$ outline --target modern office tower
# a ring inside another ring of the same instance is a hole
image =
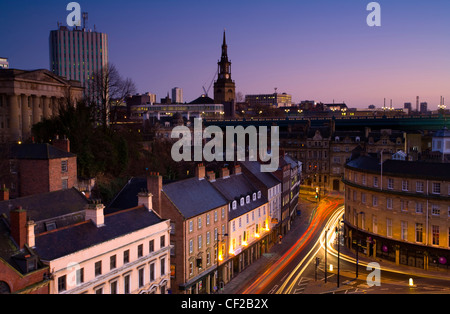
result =
[[[64,26],[60,26],[58,30],[54,30],[50,32],[49,40],[50,52],[50,70],[55,74],[66,78],[69,80],[76,80],[81,82],[83,87],[86,87],[88,81],[93,79],[93,75],[108,65],[108,38],[107,34],[101,33],[83,28],[76,27],[71,30]]]
[[[0,57],[0,69],[8,69],[9,67],[9,65],[8,58]]]
[[[181,88],[177,87],[176,87],[172,89],[172,102],[176,104],[179,103],[183,103],[183,90]]]
[[[420,105],[420,113],[424,114],[428,112],[428,106],[427,102],[421,102]]]

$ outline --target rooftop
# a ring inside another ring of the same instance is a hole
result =
[[[47,261],[57,259],[102,243],[148,227],[158,223],[164,221],[153,212],[148,210],[143,206],[139,206],[108,215],[105,215],[105,225],[102,227],[98,227],[89,220],[73,225],[43,233],[36,236],[36,246],[35,250],[42,260]]]

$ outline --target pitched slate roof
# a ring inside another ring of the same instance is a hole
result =
[[[205,179],[199,180],[195,177],[165,185],[163,187],[163,191],[186,219],[196,216],[205,212],[228,204],[227,199],[222,194],[217,191],[209,181]]]
[[[46,193],[38,194],[0,202],[0,214],[4,213],[9,217],[9,211],[20,206],[25,210],[27,210],[27,217],[36,222],[84,210],[85,205],[89,203],[84,195],[74,188],[66,190],[62,190]]]
[[[39,144],[16,144],[11,146],[9,154],[10,158],[17,159],[32,159],[45,160],[52,159],[67,158],[76,157],[76,155],[72,153],[65,151],[46,143],[41,143]]]
[[[116,213],[105,216],[105,226],[97,228],[90,220],[78,224],[40,234],[36,236],[36,244],[35,251],[43,261],[50,261],[88,248],[142,229],[158,223],[164,221],[153,212],[148,211],[144,206],[139,206],[131,209],[120,211]]]
[[[229,202],[237,201],[237,208],[233,210],[232,205],[229,214],[229,220],[236,218],[266,203],[267,203],[267,199],[262,195],[259,199],[257,197],[256,201],[253,201],[252,194],[258,192],[258,190],[245,175],[246,174],[240,173],[242,174],[234,174],[227,178],[220,178],[215,181],[211,183]],[[246,198],[250,194],[250,202],[248,205],[245,201],[243,206],[240,205],[240,198],[242,197]]]
[[[387,175],[417,178],[431,179],[449,181],[450,179],[450,163],[443,163],[429,162],[415,161],[393,160],[386,160],[383,164],[383,174]],[[347,163],[347,167],[366,171],[374,173],[381,173],[380,159],[368,156],[362,156]]]
[[[245,162],[240,162],[242,165],[244,167],[250,172],[260,181],[268,188],[271,188],[281,183],[280,182],[272,173],[261,172],[260,170],[261,165],[259,162],[255,161],[243,161]]]
[[[126,185],[123,188],[116,196],[107,207],[106,212],[111,213],[118,211],[138,206],[138,199],[137,195],[142,191],[147,189],[147,177],[135,177],[130,179]]]

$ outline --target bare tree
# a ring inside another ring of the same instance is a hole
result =
[[[106,67],[99,71],[93,74],[93,78],[88,85],[87,98],[88,103],[93,109],[94,120],[99,124],[106,128],[115,116],[115,105],[124,101],[127,95],[135,93],[136,89],[134,82],[129,78],[123,78],[115,66],[109,63]]]

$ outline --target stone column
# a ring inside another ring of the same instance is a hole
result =
[[[40,97],[38,97],[35,95],[33,95],[32,98],[32,108],[33,124],[36,124],[40,122],[41,110],[39,107],[41,101]]]
[[[43,113],[44,119],[49,119],[51,115],[50,110],[50,99],[48,97],[44,96],[42,96],[42,103]]]
[[[31,132],[30,117],[29,119],[30,114],[29,105],[30,97],[27,95],[21,95],[22,99],[22,135],[23,139],[27,139],[30,136]]]
[[[18,141],[21,137],[21,131],[19,127],[19,116],[20,114],[18,96],[13,94],[14,95],[8,95],[9,111],[9,121],[10,140],[13,141]]]

